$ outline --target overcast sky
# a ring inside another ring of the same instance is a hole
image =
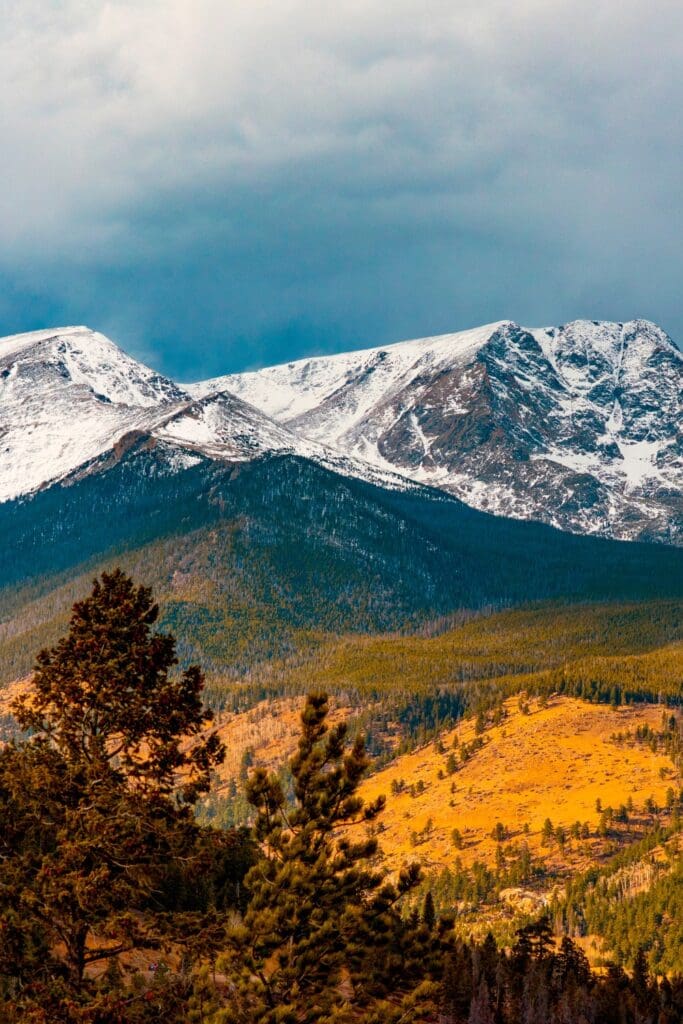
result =
[[[0,0],[2,158],[0,162],[0,334],[60,324],[85,323],[106,333],[131,353],[179,379],[187,380],[302,356],[450,331],[507,317],[529,325],[560,323],[572,318],[651,318],[683,342],[682,270],[683,263],[683,3],[658,0],[321,0]]]

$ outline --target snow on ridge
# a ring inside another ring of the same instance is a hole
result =
[[[183,386],[189,393],[197,397],[225,390],[238,395],[277,419],[288,421],[295,419],[314,408],[346,381],[349,374],[369,369],[375,362],[387,360],[397,375],[407,370],[422,358],[432,356],[443,359],[464,359],[481,347],[496,330],[511,322],[501,321],[496,323],[458,332],[404,341],[328,355],[311,356],[257,370],[228,375],[193,384]]]
[[[480,509],[521,518],[539,518],[562,528],[634,538],[640,530],[679,530],[683,469],[680,431],[683,354],[661,328],[645,319],[620,322],[576,320],[558,327],[524,328],[509,320],[468,331],[328,356],[318,356],[206,382],[195,389],[225,388],[240,395],[303,437],[332,447],[366,466],[445,490]]]
[[[286,422],[306,436],[332,443],[362,422],[377,404],[408,385],[412,378],[422,372],[433,372],[438,364],[465,364],[505,322],[456,333],[430,337],[346,353],[301,360],[249,374],[236,375],[226,381],[227,386],[279,420]]]
[[[153,430],[154,436],[172,443],[180,444],[216,457],[243,460],[265,452],[296,452],[301,445],[298,438],[284,426],[271,419],[259,410],[229,393],[219,393],[189,403],[164,418]]]
[[[310,426],[311,414],[356,376],[366,375],[364,401],[359,401],[354,413],[334,432],[339,436],[352,428],[381,396],[384,400],[392,390],[406,383],[403,379],[414,367],[417,372],[443,362],[457,365],[472,358],[496,332],[519,327],[513,320],[500,321],[459,332],[404,341],[346,352],[307,357],[260,369],[227,375],[183,386],[195,399],[228,390],[254,405],[275,419],[296,426],[300,419],[303,427]],[[662,329],[652,322],[640,319],[620,323],[585,319],[571,321],[561,327],[518,328],[534,336],[546,359],[568,391],[581,391],[584,381],[582,371],[565,362],[573,348],[582,347],[622,366],[624,337],[630,337],[630,347],[645,351],[645,342],[661,344],[683,362],[683,354]],[[374,377],[372,387],[368,383],[371,372]]]
[[[0,340],[0,501],[12,500],[68,478],[115,448],[122,437],[135,432],[151,435],[180,454],[167,463],[180,471],[200,455],[215,459],[246,460],[268,452],[296,453],[323,460],[325,453],[322,445],[316,448],[235,395],[221,394],[198,401],[171,381],[125,354],[108,338],[83,326],[36,331]]]
[[[31,347],[43,341],[64,337],[74,336],[83,333],[91,333],[86,326],[68,326],[59,328],[43,329],[6,336],[0,338],[0,359],[12,355]]]
[[[182,386],[129,357],[104,336],[85,327],[47,329],[0,339],[0,502],[62,479],[113,447],[124,434],[140,429],[178,453],[178,471],[198,457],[242,461],[268,453],[297,454],[339,472],[392,488],[430,486],[447,492],[475,507],[501,515],[540,519],[565,529],[636,538],[639,530],[681,533],[683,454],[680,437],[683,354],[657,325],[640,319],[624,323],[578,320],[558,327],[524,328],[508,320],[468,330],[296,361]]]

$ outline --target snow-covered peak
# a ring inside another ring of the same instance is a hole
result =
[[[65,385],[89,389],[98,400],[133,407],[153,407],[161,403],[181,400],[188,397],[175,383],[130,357],[105,336],[84,326],[77,326],[38,331],[0,339],[0,367],[10,368],[10,377],[39,375],[43,378],[61,378]]]
[[[0,340],[0,502],[18,497],[57,481],[69,479],[108,465],[129,447],[127,439],[142,437],[161,444],[169,465],[182,469],[200,457],[241,462],[268,453],[296,453],[330,464],[335,454],[326,452],[323,447],[300,437],[235,395],[217,393],[198,399],[171,381],[126,355],[109,339],[82,326],[32,332]]]
[[[106,337],[85,327],[69,327],[33,332],[0,340],[0,500],[6,500],[32,491],[51,481],[60,479],[109,448],[126,431],[146,428],[150,421],[159,416],[159,410],[191,400],[176,384],[128,356]]]
[[[509,320],[461,332],[327,356],[319,356],[181,387],[128,356],[107,338],[84,327],[58,328],[0,339],[0,500],[16,497],[97,466],[109,465],[125,435],[146,437],[179,457],[169,463],[181,468],[198,457],[242,461],[273,452],[298,454],[341,472],[390,487],[425,484],[446,490],[472,505],[501,515],[539,519],[563,528],[632,539],[642,537],[683,541],[683,355],[659,327],[642,319],[620,324],[580,320],[559,327],[525,328]]]
[[[499,514],[541,519],[565,528],[632,538],[640,536],[683,537],[683,448],[681,426],[683,355],[661,328],[643,319],[620,324],[580,320],[559,327],[525,328],[509,320],[468,331],[325,357],[317,357],[223,378],[189,388],[204,395],[223,388],[235,392],[299,434],[387,472],[400,472],[414,480],[450,491],[470,504]]]
[[[664,331],[656,325],[646,320],[637,320],[624,323],[615,323],[578,320],[559,328],[547,328],[531,332],[539,343],[546,357],[568,388],[578,393],[590,391],[595,385],[596,378],[609,376],[613,383],[627,388],[642,382],[643,375],[656,371],[660,359],[668,359],[679,363],[683,362],[683,355]]]

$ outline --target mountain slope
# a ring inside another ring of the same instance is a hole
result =
[[[37,491],[55,481],[70,482],[117,459],[118,455],[144,436],[161,441],[167,450],[166,469],[172,468],[171,449],[176,450],[175,463],[180,470],[192,464],[198,456],[220,461],[246,461],[271,453],[298,454],[335,469],[394,487],[411,486],[405,478],[362,463],[293,431],[234,394],[213,388],[203,396],[195,395],[126,355],[112,341],[84,327],[68,327],[0,339],[0,503]]]
[[[346,477],[294,455],[266,456],[247,462],[216,461],[196,453],[182,464],[177,449],[149,435],[142,435],[116,457],[106,454],[68,487],[56,484],[27,499],[0,504],[4,553],[0,568],[0,631],[11,642],[13,675],[31,667],[23,661],[36,647],[20,634],[63,615],[74,595],[72,580],[86,573],[81,590],[96,569],[117,563],[154,586],[165,599],[166,615],[188,656],[219,670],[246,669],[255,661],[309,644],[312,633],[393,629],[426,621],[459,609],[475,609],[549,599],[584,600],[619,598],[683,597],[683,550],[578,537],[537,524],[484,515],[437,490],[396,491]],[[24,629],[11,624],[36,597],[46,602],[33,610]],[[49,597],[62,587],[60,599]]]
[[[644,321],[616,324],[579,321],[562,327],[528,330],[508,321],[467,332],[335,356],[315,358],[189,386],[196,395],[230,389],[299,433],[379,466],[444,489],[477,508],[520,518],[534,518],[572,531],[679,543],[683,535],[683,433],[681,422],[683,355],[659,327]]]
[[[58,479],[109,447],[120,434],[146,426],[158,412],[189,398],[174,384],[126,356],[108,339],[87,329],[79,327],[21,335],[0,340],[0,501],[32,491],[51,480]]]
[[[322,459],[322,447],[302,442],[294,433],[235,396],[217,393],[198,401],[176,384],[129,357],[107,338],[81,326],[14,336],[0,341],[0,502],[28,494],[55,481],[77,479],[108,455],[111,460],[142,436],[164,441],[168,449],[175,448],[178,468],[189,466],[197,453],[214,459],[245,460],[270,452],[316,451]]]
[[[119,454],[143,436],[166,447],[166,469],[172,468],[171,448],[179,470],[198,458],[235,463],[275,453],[298,455],[346,475],[400,490],[425,484],[446,491],[474,507],[503,516],[539,520],[572,532],[679,543],[683,540],[683,430],[681,423],[683,356],[661,329],[643,321],[615,325],[581,321],[558,328],[527,330],[507,321],[465,332],[328,357],[321,357],[181,387],[130,358],[104,337],[79,326],[0,339],[0,502],[29,494],[58,480],[68,483],[117,460]]]

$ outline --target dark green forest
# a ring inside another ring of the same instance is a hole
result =
[[[140,442],[105,472],[93,471],[69,487],[56,485],[23,501],[3,503],[0,513],[5,552],[0,569],[0,673],[8,681],[30,670],[31,651],[58,638],[66,624],[70,606],[95,572],[120,564],[136,577],[150,581],[163,603],[165,624],[177,634],[179,654],[185,665],[199,659],[207,672],[242,675],[253,672],[255,665],[316,648],[323,638],[347,633],[416,632],[441,618],[539,602],[680,599],[683,594],[683,551],[655,545],[624,543],[570,535],[538,524],[504,519],[478,512],[443,494],[423,487],[396,492],[344,477],[295,457],[268,458],[237,466],[205,461],[180,473],[169,471],[159,453]]]

